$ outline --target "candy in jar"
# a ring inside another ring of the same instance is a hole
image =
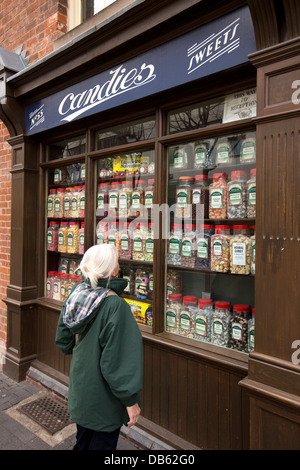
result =
[[[220,165],[227,164],[231,163],[231,148],[230,143],[225,140],[220,142],[219,142],[217,146],[216,159],[216,165]]]
[[[80,187],[79,192],[79,216],[80,218],[84,218],[85,216],[85,187],[84,185]]]
[[[186,224],[186,227],[182,241],[181,250],[181,265],[185,267],[189,267],[191,268],[195,267],[196,249],[196,233],[195,231],[196,225],[192,224]]]
[[[215,309],[212,315],[211,343],[218,345],[226,347],[228,345],[229,335],[230,307],[230,303],[225,301],[215,301]]]
[[[251,169],[250,172],[250,178],[247,183],[247,217],[250,218],[255,218],[256,216],[256,169]]]
[[[249,353],[254,351],[255,343],[255,308],[253,308],[252,311],[252,315],[250,319],[248,321],[248,351]]]
[[[145,245],[144,260],[152,262],[153,261],[154,251],[154,225],[153,223],[149,223],[148,226],[148,232],[145,239]]]
[[[179,177],[179,183],[176,189],[176,204],[175,215],[177,218],[188,217],[192,217],[192,185],[194,181],[194,177],[187,177]]]
[[[210,342],[211,332],[211,322],[213,310],[213,303],[212,299],[200,298],[198,301],[198,307],[195,312],[194,331],[194,336],[193,334],[194,339],[200,340],[206,342]]]
[[[57,251],[58,249],[58,230],[59,226],[57,222],[52,221],[51,223],[50,221],[50,225],[47,232],[47,250],[50,251]]]
[[[215,234],[211,238],[211,271],[229,272],[230,266],[230,226],[224,225],[217,225],[215,228]]]
[[[71,221],[67,230],[67,253],[78,253],[79,249],[79,226],[78,222]]]
[[[168,244],[168,257],[167,259],[169,264],[177,265],[181,265],[181,256],[182,234],[182,228],[181,224],[172,224],[172,231],[170,234]]]
[[[131,259],[132,257],[132,244],[133,246],[132,232],[130,229],[130,223],[125,221],[123,225],[123,229],[120,233],[120,258],[123,259]]]
[[[196,251],[195,267],[199,269],[206,270],[211,270],[211,238],[214,233],[214,226],[205,224],[206,225],[200,225],[200,232],[196,234],[196,247],[197,253]]]
[[[209,206],[209,218],[216,219],[222,219],[227,218],[227,194],[228,190],[227,179],[228,175],[225,173],[217,173],[213,175],[213,181],[209,188],[210,201]]]
[[[197,304],[197,297],[189,295],[183,297],[183,304],[180,311],[179,331],[180,335],[192,338],[194,329],[195,313],[195,308]]]
[[[254,138],[250,137],[251,138],[247,138],[242,142],[241,147],[241,152],[240,159],[241,163],[246,163],[255,162],[256,160],[256,143]]]
[[[64,215],[64,196],[65,190],[62,188],[58,188],[54,200],[54,216],[58,218],[62,218]]]
[[[84,222],[82,222],[81,225],[81,227],[79,231],[79,254],[84,254]]]
[[[167,273],[167,295],[169,295],[173,293],[181,293],[182,291],[182,274],[179,272],[175,270],[168,270]]]
[[[46,283],[46,296],[49,298],[53,298],[54,280],[55,280],[56,272],[54,271],[49,271]]]
[[[100,221],[97,226],[96,231],[97,244],[100,244],[107,243],[108,231],[108,222],[102,221]]]
[[[130,214],[130,210],[132,198],[132,182],[130,181],[122,181],[122,186],[119,192],[119,216],[125,218],[129,216]]]
[[[193,219],[200,220],[208,218],[209,212],[209,197],[208,176],[206,175],[195,175],[195,182],[192,188],[192,205]]]
[[[54,217],[55,198],[56,193],[56,189],[50,189],[50,191],[47,202],[47,216],[50,217]]]
[[[166,317],[166,331],[171,333],[178,334],[179,332],[179,319],[182,301],[182,294],[170,294],[167,302]]]
[[[233,225],[233,235],[230,240],[230,269],[231,273],[236,274],[250,274],[251,268],[251,243],[249,235],[249,225]]]
[[[147,234],[146,224],[142,223],[136,223],[136,228],[133,233],[133,241],[132,258],[133,260],[137,260],[144,261],[145,251],[146,236]]]
[[[205,168],[212,167],[213,164],[210,158],[210,147],[208,142],[202,142],[200,143],[196,143],[195,146],[194,164],[194,168],[198,169],[201,168]]]
[[[241,351],[247,351],[248,333],[248,323],[249,309],[249,305],[237,304],[233,306],[233,311],[232,315],[230,319],[229,328],[229,342],[228,346],[233,349]]]
[[[231,171],[231,181],[228,182],[228,205],[227,209],[228,213],[228,218],[247,218],[247,187],[246,180],[247,176],[245,171]]]

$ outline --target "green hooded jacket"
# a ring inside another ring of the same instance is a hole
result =
[[[58,323],[55,342],[58,348],[65,354],[72,354],[69,381],[68,408],[73,422],[89,429],[97,431],[112,432],[129,421],[126,407],[140,402],[140,392],[142,388],[143,362],[142,336],[130,308],[124,299],[119,296],[126,286],[128,281],[121,279],[114,279],[109,283],[109,288],[119,295],[106,296],[105,289],[108,281],[98,281],[99,293],[105,297],[94,309],[91,305],[98,297],[88,301],[82,297],[79,302],[69,303],[74,297],[74,288],[62,308]]]

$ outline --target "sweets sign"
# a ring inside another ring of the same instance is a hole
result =
[[[248,55],[256,49],[252,22],[248,7],[243,7],[225,16],[151,50],[142,55],[116,66],[110,70],[102,72],[95,76],[74,85],[53,95],[47,97],[26,107],[25,114],[26,134],[30,135],[115,107],[155,94],[235,66],[248,61]]]

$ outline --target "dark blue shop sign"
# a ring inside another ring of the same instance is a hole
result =
[[[247,62],[249,54],[256,50],[253,26],[248,7],[243,7],[225,16],[151,50],[143,54],[92,77],[34,103],[26,107],[26,134],[30,135],[68,123],[135,100],[178,86],[235,66]]]

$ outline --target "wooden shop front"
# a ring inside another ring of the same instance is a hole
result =
[[[12,152],[12,186],[11,279],[7,291],[8,333],[5,373],[16,380],[24,379],[30,366],[67,385],[70,358],[62,355],[53,343],[61,305],[76,277],[76,269],[84,250],[96,243],[115,243],[119,245],[121,274],[130,280],[125,296],[140,326],[144,343],[144,378],[141,425],[181,449],[298,449],[300,440],[299,412],[300,404],[299,356],[300,328],[298,319],[299,287],[299,177],[300,173],[299,118],[299,7],[296,1],[204,1],[136,2],[134,6],[60,48],[42,60],[12,76],[4,75],[5,97],[1,102],[1,118],[9,129]],[[135,294],[145,273],[148,282],[146,300]]]

